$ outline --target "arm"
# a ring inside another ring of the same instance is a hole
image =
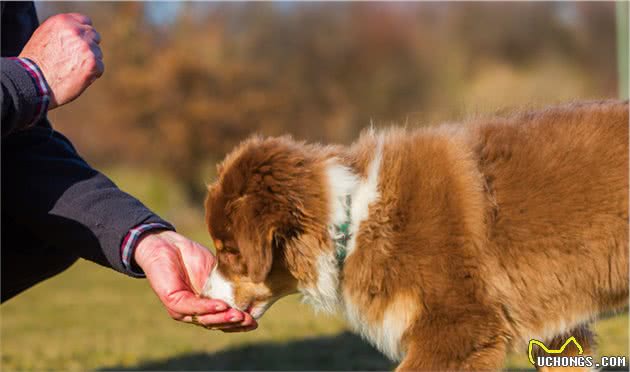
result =
[[[36,126],[3,138],[2,149],[2,209],[8,216],[54,246],[73,247],[79,256],[133,276],[141,276],[123,265],[120,248],[126,235],[132,228],[145,223],[157,222],[173,230],[171,225],[159,218],[134,198],[118,189],[109,179],[89,166],[76,152],[68,140],[61,134],[42,127]]]
[[[2,56],[0,63],[2,94],[2,112],[1,116],[2,124],[2,137],[10,133],[24,128],[37,121],[40,111],[38,107],[42,102],[43,95],[33,77],[20,61],[10,58],[4,58],[18,55],[39,25],[33,2],[7,2],[0,2],[2,14],[1,30],[2,40],[1,46]],[[45,113],[45,108],[41,111]]]
[[[49,93],[47,85],[40,70],[32,62],[27,59],[11,58],[2,58],[0,67],[1,73],[2,97],[2,138],[13,132],[24,129],[34,124],[45,115],[49,102]]]
[[[146,276],[156,294],[174,319],[229,331],[241,331],[255,328],[256,324],[250,315],[234,309],[225,311],[226,307],[222,302],[199,297],[200,289],[214,264],[214,257],[207,249],[172,231],[173,227],[150,211],[136,199],[118,189],[109,179],[89,166],[77,153],[69,141],[62,135],[43,125],[31,127],[23,125],[3,126],[2,151],[2,206],[3,218],[8,218],[23,226],[51,246],[51,250],[61,247],[74,251],[76,255],[133,276]],[[20,54],[28,66],[33,65],[48,91],[50,109],[75,100],[103,72],[102,54],[99,47],[100,37],[93,28],[88,17],[78,14],[65,14],[52,17],[36,30]],[[3,120],[26,111],[19,108],[19,97],[9,101],[12,87],[10,79],[5,83],[3,74]],[[22,66],[24,70],[17,70],[13,75],[18,77],[29,69]]]
[[[1,146],[2,156],[2,216],[24,227],[33,235],[48,243],[52,250],[61,247],[71,250],[78,256],[135,277],[146,276],[155,292],[171,317],[181,321],[233,331],[251,330],[257,325],[250,315],[234,309],[227,310],[223,302],[199,297],[200,290],[214,265],[214,258],[208,250],[174,232],[172,226],[153,213],[136,199],[118,189],[112,181],[91,167],[80,157],[67,139],[59,133],[40,126],[36,126],[6,137]],[[142,226],[154,227],[143,232],[136,229]]]

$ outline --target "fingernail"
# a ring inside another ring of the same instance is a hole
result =
[[[215,311],[220,312],[225,311],[227,308],[227,306],[222,304],[220,304],[215,306]]]
[[[241,320],[241,316],[237,314],[236,315],[232,315],[229,319],[230,322],[234,322],[239,321]]]

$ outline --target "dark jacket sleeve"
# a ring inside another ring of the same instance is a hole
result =
[[[38,113],[38,107],[41,103],[41,98],[36,87],[35,82],[26,70],[17,61],[6,58],[2,58],[0,64],[2,92],[2,107],[1,122],[2,138],[13,132],[26,128],[34,122]]]
[[[114,183],[102,174],[90,167],[77,153],[69,141],[61,134],[43,126],[36,126],[5,137],[2,141],[2,200],[3,218],[9,218],[28,229],[33,234],[54,247],[69,247],[79,256],[132,276],[139,276],[125,268],[122,263],[120,250],[123,239],[131,228],[144,223],[156,222],[173,227],[144,206],[141,202],[118,189]]]

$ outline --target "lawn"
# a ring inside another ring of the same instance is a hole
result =
[[[257,331],[241,334],[225,334],[175,322],[168,317],[144,280],[131,279],[89,262],[81,261],[64,273],[29,290],[1,306],[1,336],[2,370],[209,370],[382,370],[391,369],[395,366],[357,337],[349,333],[340,319],[315,314],[295,296],[279,301],[262,319]],[[191,235],[206,245],[209,241],[203,229],[201,211],[193,207],[186,207],[178,188],[167,177],[121,170],[109,172],[118,183],[177,224],[181,232]],[[597,323],[601,355],[628,355],[628,316],[623,314]],[[508,368],[528,368],[525,353],[509,356]]]

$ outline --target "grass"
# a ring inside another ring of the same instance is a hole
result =
[[[223,334],[171,321],[144,280],[131,279],[89,262],[81,261],[62,274],[31,289],[1,306],[1,366],[3,371],[24,370],[317,370],[390,370],[395,366],[360,339],[347,331],[343,322],[336,318],[315,314],[294,296],[278,301],[262,319],[258,331],[242,334]],[[193,207],[188,207],[175,184],[163,175],[117,169],[110,173],[119,184],[178,225],[180,231],[208,244],[208,239],[203,228],[201,211]],[[624,315],[600,321],[597,325],[601,355],[628,355],[628,316]],[[525,353],[509,356],[507,367],[512,368],[529,368]]]

